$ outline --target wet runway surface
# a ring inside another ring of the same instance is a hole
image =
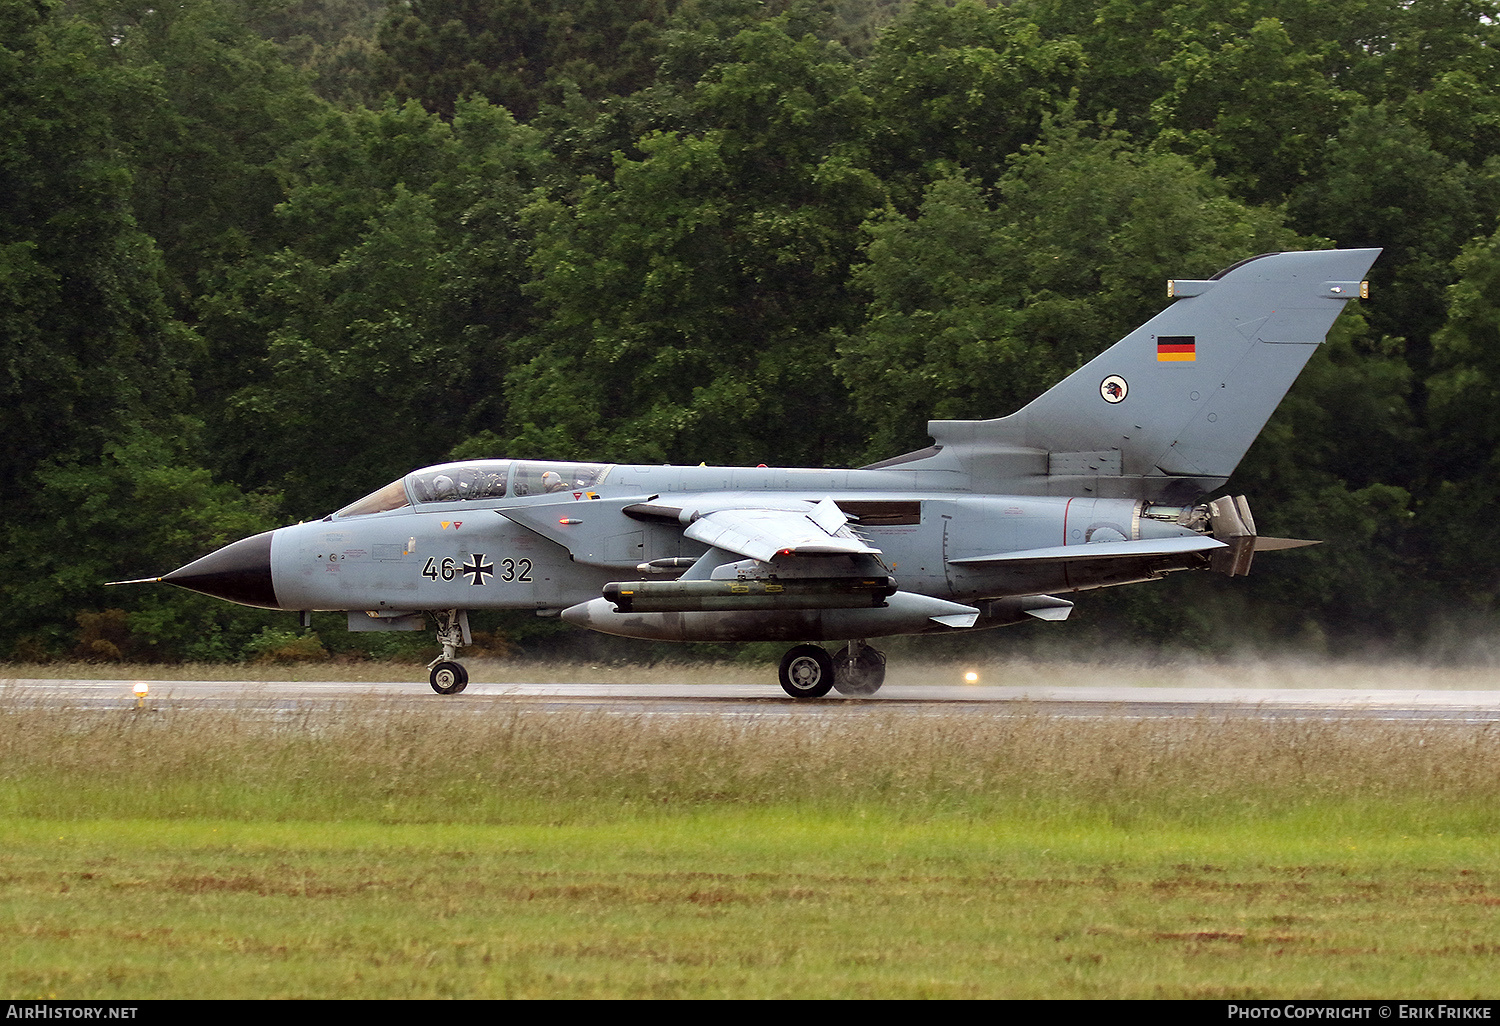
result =
[[[459,696],[438,696],[420,682],[151,681],[145,699],[137,699],[134,680],[0,679],[0,699],[48,708],[103,709],[220,707],[279,713],[351,705],[399,708],[456,707],[481,713],[504,703],[543,711],[586,710],[635,715],[780,716],[836,715],[877,710],[894,715],[984,714],[1106,718],[1223,717],[1432,721],[1480,723],[1500,722],[1500,691],[1269,688],[1075,687],[968,685],[888,685],[871,698],[850,699],[831,694],[822,700],[792,700],[774,684],[509,684],[473,683]]]

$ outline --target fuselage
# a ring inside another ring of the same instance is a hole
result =
[[[1200,534],[1181,524],[1183,510],[1126,498],[971,495],[960,476],[931,471],[649,466],[486,460],[441,465],[413,472],[322,520],[289,526],[241,543],[252,562],[264,558],[268,589],[218,596],[279,609],[351,611],[350,624],[358,630],[358,616],[383,621],[433,609],[528,609],[546,615],[599,598],[606,584],[654,573],[669,581],[710,547],[683,535],[697,504],[754,508],[781,500],[815,502],[831,497],[853,519],[857,533],[882,553],[881,561],[904,593],[966,601],[1073,591],[1153,578],[1165,567],[1134,561],[1088,567],[1056,562],[1008,567],[960,562],[994,553]],[[193,588],[194,563],[166,579]]]

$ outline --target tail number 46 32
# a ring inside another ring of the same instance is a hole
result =
[[[445,557],[440,561],[433,557],[429,557],[420,575],[431,580],[451,581],[462,574],[473,585],[484,585],[492,575],[503,582],[531,582],[532,561],[526,558],[517,559],[503,558],[491,564],[482,553],[476,553],[465,563],[460,563],[452,557]]]

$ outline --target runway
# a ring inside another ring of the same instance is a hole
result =
[[[819,716],[878,711],[893,715],[1029,715],[1096,718],[1231,717],[1329,720],[1352,719],[1478,723],[1500,722],[1500,691],[1194,687],[1076,687],[913,684],[888,685],[871,698],[849,699],[833,694],[822,700],[802,701],[787,698],[775,684],[577,684],[473,683],[459,696],[437,696],[424,684],[339,681],[150,681],[145,698],[137,698],[135,680],[0,679],[0,700],[35,707],[78,710],[228,708],[286,714],[301,710],[354,705],[397,708],[459,708],[480,714],[500,704],[520,704],[539,711],[590,710],[617,714],[732,717]]]

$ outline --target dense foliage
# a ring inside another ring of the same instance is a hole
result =
[[[104,590],[101,581],[162,572],[235,536],[324,513],[412,468],[456,455],[585,457],[593,460],[848,465],[924,445],[927,418],[1004,415],[1159,309],[1164,278],[1205,276],[1252,253],[1303,246],[1383,246],[1371,302],[1346,315],[1229,485],[1251,497],[1263,533],[1327,538],[1321,549],[1263,559],[1244,585],[1191,577],[1087,600],[1085,636],[1220,647],[1243,642],[1424,647],[1480,634],[1494,623],[1500,548],[1489,522],[1500,496],[1500,4],[1490,0],[1013,0],[402,0],[190,0],[160,8],[134,0],[0,0],[0,423],[4,531],[0,656],[236,658],[275,646],[285,621],[166,589]]]

